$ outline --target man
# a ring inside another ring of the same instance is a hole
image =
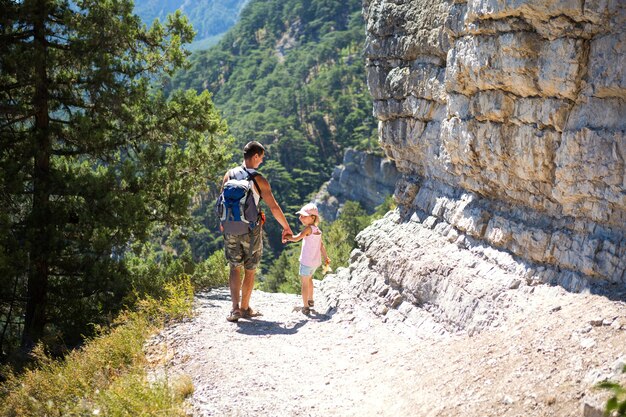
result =
[[[255,279],[255,273],[261,259],[262,251],[262,220],[255,225],[247,226],[241,231],[235,227],[225,231],[223,223],[220,227],[224,233],[225,253],[230,269],[229,284],[232,302],[232,310],[227,320],[235,323],[240,318],[252,317],[257,314],[249,305]],[[249,180],[256,206],[262,198],[266,203],[274,217],[283,228],[282,235],[283,240],[293,234],[281,208],[273,196],[269,182],[256,171],[263,161],[265,154],[265,148],[259,142],[253,141],[244,146],[244,161],[242,166],[230,170],[224,175],[222,187],[231,179],[242,180]],[[241,278],[241,271],[244,267],[244,277],[242,285]]]

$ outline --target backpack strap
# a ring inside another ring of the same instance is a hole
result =
[[[258,185],[258,184],[255,179],[256,175],[261,175],[257,172],[252,173],[247,170],[244,164],[242,167],[244,170],[248,175],[249,179],[251,179],[258,192],[259,197],[259,201],[263,199],[260,188]]]

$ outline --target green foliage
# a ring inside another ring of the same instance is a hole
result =
[[[124,299],[124,303],[128,306],[134,306],[137,300],[149,297],[164,297],[167,285],[178,276],[182,274],[192,275],[196,265],[191,261],[189,249],[178,256],[169,246],[162,247],[157,245],[153,242],[135,244],[134,249],[127,253],[125,262],[129,272],[129,277],[132,290]]]
[[[372,221],[380,219],[388,212],[394,210],[397,206],[395,201],[393,195],[389,195],[382,204],[376,207],[375,211],[372,216]]]
[[[609,390],[613,392],[613,394],[607,401],[604,415],[614,417],[626,417],[626,388],[616,382],[604,381],[597,385],[598,388]],[[622,372],[626,372],[626,365],[622,368]]]
[[[205,260],[200,262],[194,261],[191,256],[191,247],[185,236],[179,231],[174,231],[168,234],[163,231],[165,236],[154,236],[150,242],[136,244],[126,255],[125,261],[130,273],[133,290],[125,299],[125,305],[134,306],[139,299],[165,296],[168,285],[176,281],[179,276],[188,275],[195,290],[199,290],[228,285],[229,269],[223,250],[217,250]]]
[[[203,262],[199,263],[196,267],[191,279],[195,289],[199,290],[227,285],[229,280],[229,267],[224,254],[224,250],[217,250]]]
[[[158,326],[163,326],[166,322],[180,320],[186,317],[190,317],[192,312],[193,296],[193,286],[188,275],[183,274],[163,286],[163,296],[157,297],[147,296],[139,301],[137,305],[138,314],[148,318],[152,322]]]
[[[259,283],[258,288],[264,291],[271,292],[300,293],[299,262],[300,244],[290,244],[272,264],[267,273]]]
[[[191,316],[193,292],[189,278],[183,276],[164,287],[164,298],[147,298],[138,303],[140,308],[134,312],[126,311],[120,315],[108,333],[103,332],[86,343],[81,349],[73,351],[62,360],[55,360],[45,353],[43,346],[39,344],[33,353],[39,360],[20,376],[10,374],[7,381],[0,386],[0,416],[14,416],[27,417],[31,416],[102,415],[114,416],[131,415],[153,415],[184,416],[183,400],[190,392],[188,387],[181,388],[171,381],[161,380],[151,383],[147,378],[144,344],[148,336],[167,321]]]
[[[371,218],[360,205],[358,202],[348,201],[344,205],[339,216],[336,221],[329,225],[325,234],[325,243],[328,254],[332,261],[333,270],[339,267],[348,265],[350,252],[356,247],[356,243],[355,238],[357,234],[371,223]]]
[[[126,256],[129,247],[148,239],[155,227],[191,226],[190,208],[197,195],[206,191],[206,181],[217,182],[229,158],[224,146],[226,127],[215,108],[208,92],[170,91],[167,96],[159,90],[166,77],[185,66],[187,53],[181,46],[193,39],[193,29],[179,12],[147,29],[133,13],[132,0],[96,1],[37,0],[32,2],[3,1],[0,89],[0,238],[0,320],[8,329],[0,343],[5,352],[15,348],[21,328],[23,345],[30,348],[36,341],[56,335],[70,345],[79,344],[90,323],[105,323],[109,315],[119,310],[134,284]],[[149,287],[146,276],[140,286]]]
[[[122,377],[118,378],[108,387],[98,395],[93,411],[100,410],[100,414],[108,416],[144,416],[161,415],[185,417],[189,415],[186,411],[183,402],[193,391],[193,384],[189,389],[190,378],[183,376],[173,380],[166,378],[148,384],[146,376],[138,372],[130,372]]]

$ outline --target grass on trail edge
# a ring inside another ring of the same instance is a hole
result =
[[[166,377],[153,381],[148,381],[146,357],[143,348],[145,340],[170,321],[190,317],[192,313],[193,287],[188,277],[184,276],[174,282],[166,285],[166,297],[159,299],[148,298],[140,301],[135,311],[124,311],[116,320],[111,328],[90,340],[80,349],[73,351],[61,360],[54,360],[47,356],[42,347],[37,347],[33,353],[36,357],[35,366],[19,375],[9,374],[8,380],[0,386],[0,416],[81,416],[90,415],[113,416],[186,416],[183,404],[184,399],[194,391],[190,379],[171,381]]]

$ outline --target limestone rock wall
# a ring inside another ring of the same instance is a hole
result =
[[[460,1],[422,0],[364,0],[364,13],[367,24],[366,48],[368,85],[373,98],[382,147],[404,176],[395,191],[405,217],[440,225],[439,229],[449,241],[471,241],[497,248],[529,264],[544,280],[578,289],[586,282],[625,284],[626,276],[626,2],[622,0],[478,0]]]

